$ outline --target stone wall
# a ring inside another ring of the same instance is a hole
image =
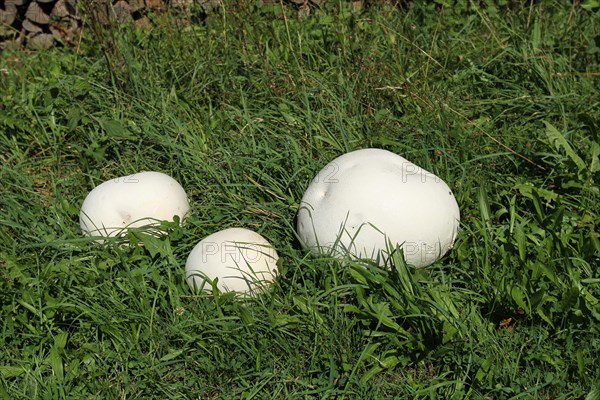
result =
[[[81,24],[75,0],[5,0],[0,2],[0,39],[2,48],[26,45],[31,48],[49,48],[58,40],[68,43],[76,40],[76,33]]]
[[[121,23],[129,21],[137,25],[149,24],[147,15],[152,12],[163,12],[169,7],[176,7],[184,9],[195,4],[202,6],[207,10],[218,6],[222,0],[0,0],[0,49],[25,46],[32,49],[38,49],[49,48],[58,44],[65,45],[76,45],[79,40],[82,24],[91,21],[105,25],[115,22]],[[88,16],[87,22],[83,15]]]
[[[95,28],[112,24],[129,22],[139,26],[150,26],[149,14],[174,9],[184,18],[177,19],[184,24],[190,23],[186,16],[190,10],[201,10],[206,13],[222,6],[240,6],[246,4],[270,4],[283,2],[296,10],[299,18],[309,16],[311,7],[321,7],[327,0],[0,0],[0,49],[26,47],[32,49],[45,49],[56,45],[77,46],[80,39],[83,24]],[[342,0],[346,3],[351,4],[353,9],[359,9],[369,0]]]

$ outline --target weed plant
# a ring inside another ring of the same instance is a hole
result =
[[[119,25],[102,37],[85,30],[80,49],[58,48],[43,52],[3,51],[0,62],[0,399],[66,398],[259,399],[273,398],[408,399],[600,399],[600,208],[599,204],[600,104],[600,14],[596,2],[536,2],[415,2],[392,6],[381,2],[356,11],[345,2],[330,1],[301,19],[291,5],[224,4],[201,23],[182,26],[170,15],[154,15],[152,30]],[[386,148],[437,174],[452,187],[461,209],[461,230],[453,251],[432,266],[418,270],[406,265],[398,251],[383,268],[373,263],[310,256],[299,246],[293,219],[309,181],[328,161],[345,152],[366,147]],[[188,191],[193,211],[184,225],[164,223],[169,236],[157,238],[131,230],[128,245],[115,242],[99,245],[79,232],[78,210],[88,192],[102,181],[144,170],[158,170],[174,176]],[[280,254],[279,277],[269,291],[245,301],[230,293],[199,295],[190,292],[183,275],[186,257],[198,240],[220,229],[237,226],[253,229],[269,239]]]

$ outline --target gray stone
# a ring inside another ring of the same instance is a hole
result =
[[[165,4],[164,4],[163,0],[145,0],[146,4],[146,6],[150,9],[152,9],[161,10],[165,8]]]
[[[359,1],[353,1],[352,4],[352,10],[356,12],[362,10],[364,6],[364,2],[361,0],[357,0]]]
[[[77,20],[71,17],[64,17],[60,22],[50,25],[50,31],[56,40],[64,43],[75,44],[77,40],[77,36],[79,32],[79,24]]]
[[[51,17],[55,17],[62,18],[70,15],[70,13],[65,2],[65,0],[58,0],[54,6],[50,14]]]
[[[28,39],[27,46],[32,49],[47,49],[51,48],[54,44],[54,36],[51,34],[47,34],[43,33],[32,37]]]
[[[22,26],[27,32],[34,33],[40,33],[43,31],[42,28],[29,20],[24,20]]]
[[[145,7],[145,3],[144,0],[129,0],[128,3],[133,13]]]
[[[223,4],[222,0],[200,0],[200,3],[208,13],[223,6]]]
[[[113,6],[113,10],[117,21],[121,22],[125,22],[131,19],[132,18],[131,16],[132,10],[128,3],[124,0],[120,0],[115,4]]]
[[[65,4],[69,13],[78,17],[79,16],[78,7],[78,0],[66,0]]]
[[[18,49],[22,47],[23,42],[21,38],[16,38],[18,39],[9,40],[0,42],[0,49]]]
[[[134,21],[134,26],[135,26],[142,29],[150,29],[152,26],[147,16],[143,16],[143,17],[139,19]]]
[[[0,24],[0,43],[4,40],[8,40],[5,38],[11,37],[15,37],[17,33],[17,31],[13,28],[8,25]]]
[[[300,19],[304,19],[310,16],[311,8],[307,5],[309,4],[302,4],[298,9],[298,18]]]
[[[98,1],[86,3],[85,12],[89,15],[93,15],[98,22],[103,25],[107,25],[111,20],[109,17],[112,15],[111,4],[108,0],[99,0]]]
[[[25,17],[30,20],[36,23],[44,25],[50,23],[50,17],[42,9],[37,2],[33,1],[30,4],[26,12]]]
[[[49,29],[55,39],[62,42],[64,39],[63,35],[64,35],[63,30],[51,25]]]
[[[20,6],[25,4],[26,0],[5,0],[4,3],[5,3],[5,7],[12,6]]]
[[[171,0],[171,4],[174,6],[185,8],[188,8],[192,6],[193,4],[193,0]]]
[[[79,18],[76,0],[57,0],[50,14],[51,17],[63,18],[69,16],[67,17]]]
[[[6,9],[4,10],[0,9],[0,25],[11,25],[14,21],[16,17],[17,13],[17,10],[15,6],[10,6],[5,4]]]

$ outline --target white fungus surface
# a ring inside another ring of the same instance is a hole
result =
[[[456,237],[460,218],[458,205],[452,192],[446,183],[438,177],[407,160],[389,151],[378,149],[363,149],[342,155],[325,166],[313,180],[303,196],[297,218],[297,230],[300,238],[311,251],[318,254],[324,253],[337,257],[343,257],[349,254],[355,257],[379,260],[381,265],[389,255],[389,251],[398,245],[402,247],[406,262],[416,267],[424,267],[438,260],[452,247]]]
[[[252,294],[271,283],[276,276],[278,255],[276,251],[266,239],[254,231],[242,228],[229,228],[212,234],[200,241],[191,252],[187,260],[185,270],[186,281],[194,291],[212,291],[212,282],[218,277],[217,286],[220,291],[233,291]]]
[[[156,225],[163,220],[172,221],[176,215],[182,220],[188,212],[190,207],[185,191],[177,181],[164,173],[156,172],[141,172],[132,175],[116,178],[99,185],[90,192],[84,201],[80,213],[80,225],[83,232],[88,235],[95,236],[114,236],[123,232],[124,228]]]

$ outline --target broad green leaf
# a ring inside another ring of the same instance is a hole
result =
[[[535,264],[539,267],[541,272],[549,279],[554,283],[558,285],[559,281],[554,271],[552,266],[547,265],[547,264],[536,261]]]
[[[532,32],[531,43],[534,49],[534,50],[538,50],[540,47],[542,41],[541,36],[541,29],[540,24],[539,17],[535,18]]]
[[[74,130],[79,124],[82,118],[83,112],[83,110],[78,106],[73,106],[69,111],[67,115],[67,126],[70,130]]]
[[[102,128],[108,136],[115,137],[119,139],[133,139],[134,137],[121,123],[120,121],[109,119],[97,119]]]
[[[585,374],[585,363],[582,349],[578,349],[576,355],[578,370],[578,371],[581,377],[582,376]]]
[[[385,352],[380,362],[380,364],[385,368],[392,368],[399,364],[402,360],[401,359],[397,354],[397,351],[393,350],[395,351]],[[393,353],[390,355],[385,355],[389,353]]]
[[[316,309],[313,304],[309,303],[307,299],[299,296],[294,296],[293,301],[294,305],[299,308],[301,312],[310,316],[321,326],[324,322],[323,318],[321,315]]]
[[[54,347],[58,349],[59,350],[63,350],[66,346],[66,345],[68,338],[68,333],[64,332],[62,332],[55,336],[54,341]]]
[[[367,272],[362,266],[358,266],[352,265],[350,268],[350,273],[353,278],[359,283],[364,285],[368,285],[369,284],[367,276]]]
[[[600,400],[600,389],[593,389],[586,395],[585,400]]]
[[[17,377],[22,375],[26,372],[25,371],[22,367],[10,366],[0,366],[0,376],[3,378],[7,379]]]
[[[526,238],[523,227],[524,224],[528,224],[526,219],[523,223],[520,223],[515,226],[514,236],[517,247],[519,253],[519,257],[522,262],[525,262],[526,256]]]
[[[585,163],[577,153],[573,149],[566,139],[553,125],[546,121],[544,121],[546,128],[546,135],[550,142],[554,147],[558,151],[564,150],[566,154],[576,165],[579,171],[584,170],[586,167]]]
[[[63,362],[60,350],[53,346],[49,354],[49,362],[54,374],[60,382],[64,380],[64,371]]]
[[[458,328],[453,325],[453,324],[447,321],[443,321],[443,332],[444,330],[443,341],[445,343],[447,343],[453,339],[455,335],[459,332]]]
[[[529,308],[526,301],[526,296],[525,294],[521,288],[517,286],[513,286],[511,290],[511,296],[518,306],[524,310],[529,313]]]
[[[590,166],[590,169],[591,173],[595,173],[599,171],[600,171],[600,144],[596,142],[592,142],[591,147],[591,154],[592,158]]]
[[[360,382],[364,384],[365,383],[378,374],[384,370],[384,368],[378,364],[374,365],[361,377]]]
[[[402,249],[399,246],[392,254],[392,262],[398,277],[402,285],[401,289],[404,289],[405,292],[410,294],[411,296],[415,296],[415,288],[412,281],[411,275],[411,271],[406,263]],[[391,243],[388,243],[388,246],[391,246]]]
[[[389,303],[379,302],[374,302],[371,297],[366,301],[373,316],[378,319],[376,320],[385,326],[394,330],[403,330],[392,318],[393,315],[389,307]]]
[[[600,7],[600,1],[596,0],[585,0],[581,5],[581,7],[589,11],[593,11],[595,9]],[[590,400],[588,399],[586,398],[586,400]]]
[[[172,350],[167,354],[160,359],[161,362],[164,362],[172,360],[176,358],[182,354],[183,352],[184,351],[180,349],[178,350]]]
[[[539,197],[543,198],[546,202],[554,201],[558,198],[558,194],[550,190],[545,189],[536,187],[532,183],[526,182],[528,183],[520,183],[515,185],[514,188],[518,190],[521,194],[523,196],[527,198],[532,199],[533,197],[532,192],[535,190],[539,196]]]
[[[138,229],[134,228],[129,230],[130,234],[141,242],[148,251],[152,257],[156,257],[156,255],[167,256],[166,246],[165,242],[159,238],[151,234],[146,233]]]
[[[358,363],[368,362],[371,363],[375,359],[376,361],[377,357],[373,355],[382,343],[371,343],[366,346],[362,352],[360,357]],[[374,366],[361,377],[361,382],[364,383],[383,370],[384,369],[377,362]]]
[[[482,220],[488,225],[491,219],[491,212],[488,197],[486,186],[482,184],[478,191],[478,197],[479,207],[481,215]]]
[[[546,322],[552,327],[554,327],[554,325],[551,319],[547,314],[545,310],[543,309],[542,305],[544,301],[542,301],[542,302],[536,309],[536,313]]]
[[[478,381],[482,381],[489,374],[490,368],[496,361],[494,358],[488,358],[483,361],[476,374],[475,379]]]
[[[562,301],[563,311],[567,311],[573,307],[577,302],[579,298],[580,291],[577,287],[573,286],[565,293],[564,293]]]
[[[543,206],[540,198],[537,191],[533,190],[535,191],[532,191],[532,196],[531,198],[537,215],[539,219],[540,224],[543,224],[545,217],[544,207]]]

